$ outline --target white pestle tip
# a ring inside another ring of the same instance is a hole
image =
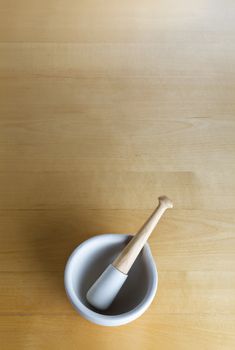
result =
[[[126,280],[126,278],[129,276],[116,269],[113,265],[109,265],[87,292],[86,298],[91,305],[98,309],[103,310],[107,309],[112,303],[123,285]]]

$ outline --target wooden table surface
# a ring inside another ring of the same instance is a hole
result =
[[[235,174],[235,2],[227,0],[144,0],[83,0],[20,0],[1,0],[0,8],[0,270],[0,349],[34,350],[95,349],[175,350],[182,349],[231,350],[235,348]],[[85,320],[74,311],[66,297],[63,285],[63,270],[69,254],[80,242],[96,234],[112,232],[135,232],[157,204],[157,197],[164,193],[174,200],[175,209],[167,212],[150,243],[159,271],[159,287],[157,296],[149,309],[141,318],[125,326],[110,328],[94,325]]]

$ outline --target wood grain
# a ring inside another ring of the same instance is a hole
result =
[[[129,349],[130,343],[135,350],[175,349],[230,350],[235,348],[235,140],[235,1],[170,0],[122,1],[67,0],[17,1],[1,0],[0,5],[0,342],[2,350],[81,349]],[[86,238],[105,232],[135,233],[156,206],[158,195],[168,194],[175,206],[161,221],[149,242],[159,270],[159,283],[158,294],[150,308],[141,318],[128,325],[111,329],[91,324],[75,313],[64,294],[63,273],[66,260],[73,249]]]

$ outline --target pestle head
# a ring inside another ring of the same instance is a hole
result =
[[[107,309],[112,303],[129,275],[123,273],[110,264],[106,269],[100,276],[87,292],[86,297],[89,303],[93,306],[98,309],[103,310]]]

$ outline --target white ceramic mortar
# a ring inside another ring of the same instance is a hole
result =
[[[85,241],[75,249],[69,258],[66,266],[64,279],[66,292],[70,301],[77,311],[86,319],[94,323],[105,326],[119,326],[133,321],[144,313],[150,305],[157,291],[158,277],[157,269],[148,244],[146,244],[130,271],[127,279],[111,307],[104,311],[95,310],[87,301],[86,296],[87,291],[105,269],[115,258],[124,247],[132,236],[123,234],[105,234],[92,237]]]

